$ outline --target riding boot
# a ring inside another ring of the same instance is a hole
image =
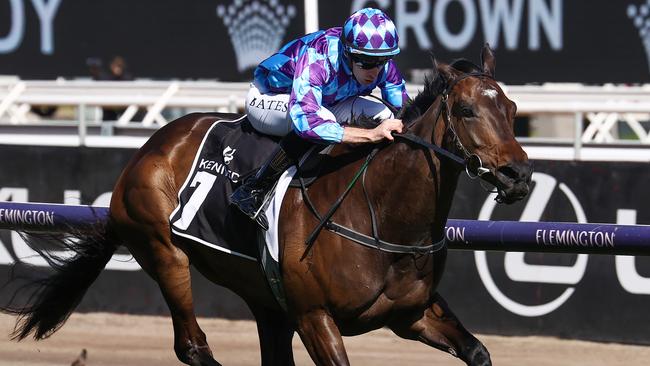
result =
[[[311,143],[297,136],[294,131],[282,139],[279,145],[266,162],[262,166],[255,175],[245,180],[242,185],[235,190],[230,197],[231,203],[235,206],[243,213],[258,223],[262,229],[268,230],[268,221],[264,212],[264,208],[268,193],[285,170],[296,163],[311,146]]]

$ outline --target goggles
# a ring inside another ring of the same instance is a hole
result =
[[[361,68],[361,69],[368,70],[384,66],[393,56],[369,56],[353,54],[350,54],[350,58],[353,64],[354,64]]]

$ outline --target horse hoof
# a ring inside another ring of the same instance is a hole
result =
[[[189,362],[185,362],[192,366],[223,366],[213,358],[210,350],[208,346],[194,346],[189,350],[188,355],[189,357],[187,358]]]
[[[222,366],[222,365],[209,355],[200,355],[200,356],[193,358],[191,362],[190,363],[191,366]]]
[[[490,366],[492,365],[489,352],[483,344],[479,340],[469,353],[466,361],[468,366]]]

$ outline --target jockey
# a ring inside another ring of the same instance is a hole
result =
[[[268,223],[263,211],[265,197],[282,173],[297,162],[313,143],[324,144],[346,143],[351,144],[376,143],[385,139],[393,140],[391,132],[402,132],[402,121],[394,118],[392,111],[378,101],[360,97],[370,94],[374,88],[379,87],[384,100],[399,109],[408,98],[405,88],[405,82],[392,59],[400,52],[395,25],[389,17],[380,10],[367,8],[354,12],[342,26],[312,33],[289,43],[261,63],[254,72],[254,80],[247,96],[246,111],[253,127],[263,133],[284,137],[275,152],[253,177],[246,180],[231,196],[231,202],[263,228],[268,230]],[[361,115],[373,117],[381,121],[374,129],[368,129],[346,126],[351,117]]]

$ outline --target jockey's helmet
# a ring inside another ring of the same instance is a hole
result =
[[[351,56],[365,56],[386,58],[396,56],[400,51],[398,44],[398,37],[396,28],[393,22],[383,11],[372,8],[365,8],[355,12],[347,19],[342,28],[341,37],[345,53]]]

